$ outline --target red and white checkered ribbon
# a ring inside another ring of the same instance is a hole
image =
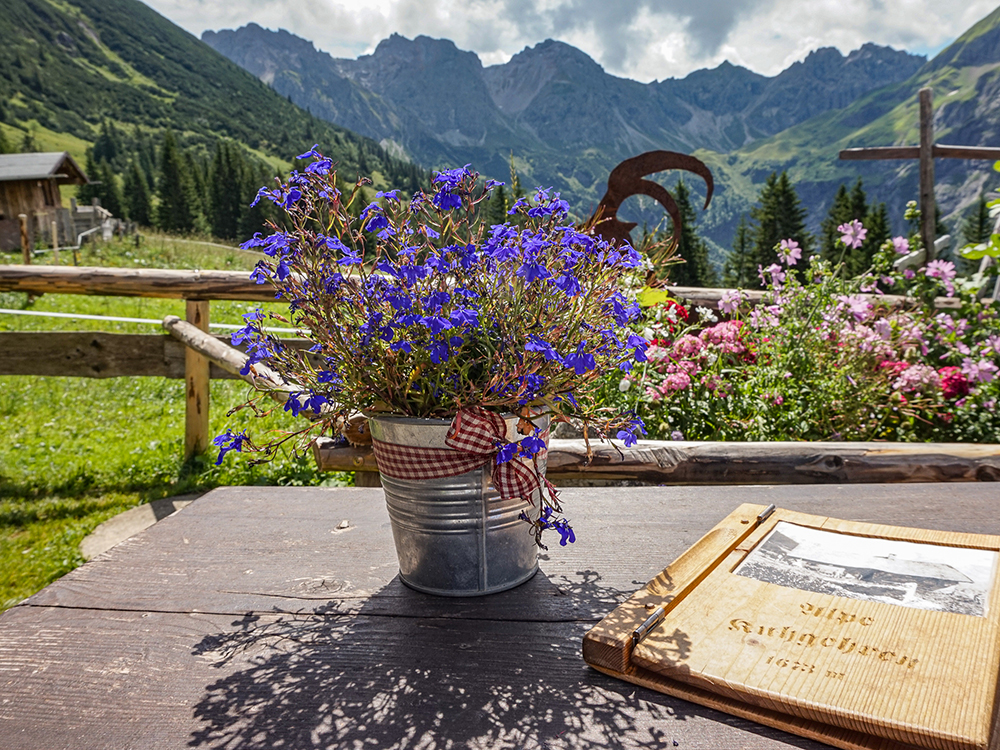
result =
[[[457,412],[446,435],[445,444],[450,448],[435,448],[420,446],[410,446],[373,440],[373,448],[380,473],[397,479],[410,480],[438,479],[463,474],[477,469],[490,462],[493,484],[503,499],[522,498],[531,502],[532,493],[542,486],[537,470],[516,459],[497,464],[495,458],[500,449],[510,443],[506,438],[507,428],[505,420],[499,415],[479,407],[471,407]]]

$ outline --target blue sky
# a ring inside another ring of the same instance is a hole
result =
[[[421,34],[453,40],[462,49],[475,51],[486,65],[505,62],[514,54],[547,38],[562,40],[585,51],[613,74],[643,81],[676,77],[726,60],[772,76],[819,47],[833,46],[846,53],[869,41],[922,54],[934,54],[997,6],[995,0],[435,0],[245,0],[240,3],[223,3],[216,0],[144,0],[148,5],[197,36],[205,29],[237,28],[252,21],[269,29],[282,28],[310,40],[336,57],[354,57],[372,51],[380,40],[395,32],[410,38]]]

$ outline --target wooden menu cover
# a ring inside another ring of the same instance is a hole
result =
[[[1000,537],[851,522],[747,504],[739,507],[641,590],[605,618],[584,637],[583,652],[587,664],[616,677],[838,747],[895,750],[906,748],[997,748],[996,694],[1000,659],[1000,601],[997,590]]]

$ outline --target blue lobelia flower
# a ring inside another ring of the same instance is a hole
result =
[[[420,323],[430,330],[435,335],[442,333],[444,330],[452,328],[452,324],[450,320],[441,316],[432,315],[428,316],[424,316],[420,319]]]
[[[233,433],[229,428],[225,433],[214,438],[212,443],[220,448],[219,454],[215,464],[220,466],[226,454],[230,451],[242,452],[244,442],[250,442],[244,430],[238,433]]]
[[[543,280],[552,276],[544,265],[535,261],[528,261],[521,265],[521,267],[516,271],[516,275],[521,276],[529,283],[538,280]]]
[[[623,441],[625,447],[631,447],[637,443],[637,438],[632,432],[625,430],[619,430],[617,433],[617,438]]]
[[[519,449],[519,443],[507,443],[499,447],[495,461],[498,464],[507,463],[517,456]]]
[[[552,345],[546,342],[536,335],[532,334],[525,346],[525,351],[533,351],[542,353],[547,361],[562,360],[559,354]]]
[[[533,456],[539,452],[545,450],[545,441],[536,436],[531,435],[523,438],[519,443],[521,456],[529,457]]]
[[[450,354],[448,345],[445,341],[438,339],[433,339],[428,349],[432,363],[439,364],[448,360]]]
[[[577,278],[567,271],[552,282],[556,287],[562,291],[568,296],[575,296],[581,293],[582,289],[580,284]]]
[[[573,369],[575,374],[580,375],[596,368],[596,361],[594,355],[584,351],[587,342],[583,341],[578,345],[575,353],[567,355],[562,358],[562,362],[565,367]]]

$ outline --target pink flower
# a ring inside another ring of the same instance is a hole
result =
[[[904,269],[903,275],[907,280],[911,280],[915,277],[915,273],[913,269],[909,268]]]
[[[740,290],[727,290],[722,294],[717,308],[724,314],[732,314],[737,311],[742,301],[746,298],[744,293]]]
[[[995,356],[1000,354],[1000,335],[990,335],[984,340],[985,347],[983,351],[984,355],[988,352]]]
[[[956,275],[955,265],[952,262],[938,259],[932,261],[925,267],[924,272],[927,277],[940,279],[945,287],[948,294],[953,296],[956,291],[952,282]]]
[[[778,250],[779,259],[789,266],[796,265],[797,261],[801,259],[802,253],[801,249],[795,240],[785,239],[780,242]]]
[[[836,298],[841,304],[841,309],[847,309],[854,317],[856,321],[861,322],[865,320],[870,315],[871,307],[871,303],[864,298],[858,295],[840,295]]]
[[[780,289],[786,277],[785,273],[781,266],[777,264],[772,264],[765,269],[759,265],[758,268],[758,274],[763,284],[768,284],[766,276],[770,275],[772,279],[772,286],[776,289]]]
[[[898,236],[892,239],[893,246],[896,253],[901,255],[905,255],[909,253],[909,241],[904,237]]]
[[[991,382],[998,371],[997,365],[986,359],[982,359],[977,362],[969,358],[963,360],[962,372],[970,381],[982,383]]]
[[[689,388],[691,384],[691,379],[685,372],[678,372],[667,376],[662,384],[661,389],[665,396],[668,392],[683,390]]]
[[[779,394],[774,397],[774,399],[773,403],[776,405],[782,405],[784,400],[782,395]]]
[[[838,226],[838,231],[842,232],[841,241],[844,245],[853,249],[859,248],[865,239],[868,230],[864,228],[861,222],[855,219],[849,223]]]
[[[894,389],[906,392],[923,391],[939,387],[941,379],[937,371],[933,367],[922,364],[913,364],[902,371],[892,385]]]
[[[689,334],[685,334],[675,342],[673,350],[675,354],[680,357],[692,357],[700,355],[704,347],[703,343],[699,338]]]

